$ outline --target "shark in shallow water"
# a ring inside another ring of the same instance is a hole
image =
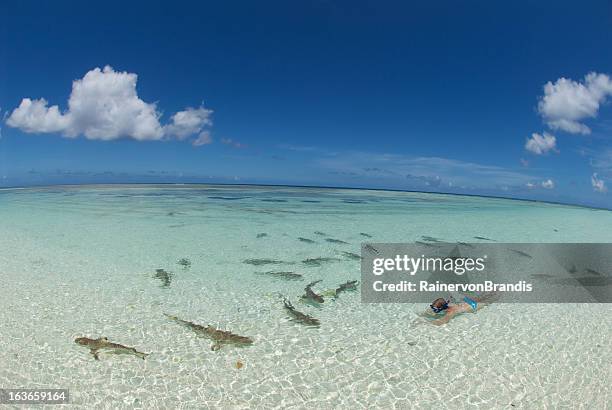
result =
[[[293,318],[293,320],[299,323],[309,326],[319,326],[320,324],[319,320],[307,314],[305,314],[295,309],[291,302],[284,297],[283,302],[285,308]]]
[[[331,238],[327,238],[324,240],[330,243],[341,244],[348,244],[348,242],[342,240]]]
[[[248,264],[255,266],[268,265],[273,265],[286,264],[287,262],[282,261],[278,260],[263,258],[250,258],[252,259],[247,259],[243,261],[243,263]]]
[[[172,315],[164,314],[168,318],[192,330],[198,335],[211,339],[213,343],[211,346],[211,350],[215,351],[220,349],[224,345],[231,344],[239,346],[247,346],[253,344],[253,340],[248,337],[235,334],[229,331],[220,330],[210,325],[206,326],[201,325],[188,321],[184,320]]]
[[[353,291],[357,290],[358,281],[356,280],[351,280],[353,281],[348,281],[344,283],[339,285],[339,287],[335,290],[335,294],[336,296],[340,293],[346,291]]]
[[[322,281],[321,280],[317,280],[317,281],[312,282],[305,287],[305,294],[301,297],[303,300],[312,301],[318,303],[324,303],[324,300],[322,296],[316,293],[312,290],[312,286],[313,286],[318,283]]]
[[[172,279],[174,275],[170,272],[165,271],[167,270],[161,269],[156,269],[156,272],[154,276],[155,279],[158,279],[162,282],[161,287],[166,288],[170,287],[172,280]]]
[[[261,274],[266,275],[286,280],[303,280],[303,275],[299,273],[296,273],[292,271],[269,271],[267,272],[262,272],[258,274]]]
[[[343,251],[342,253],[346,258],[354,260],[361,260],[362,258],[361,256],[355,253],[349,252],[345,252]]]
[[[367,251],[371,254],[379,255],[380,253],[378,250],[371,245],[369,244],[365,244],[364,246],[363,244],[363,249]]]
[[[318,257],[316,258],[309,258],[302,261],[302,264],[313,267],[321,266],[322,264],[336,261],[340,261],[340,259],[331,257]]]
[[[187,269],[191,267],[191,262],[189,259],[185,258],[182,258],[177,261],[177,264],[181,266],[185,269]]]
[[[481,236],[474,236],[474,238],[479,240],[494,241],[495,243],[495,240],[493,239]]]
[[[80,337],[75,339],[75,343],[90,348],[90,352],[93,356],[95,360],[99,360],[99,355],[100,351],[106,351],[110,353],[121,354],[128,354],[136,356],[144,360],[144,358],[150,354],[137,351],[135,348],[112,342],[111,342],[105,337],[101,337],[97,339],[93,339],[85,337]]]

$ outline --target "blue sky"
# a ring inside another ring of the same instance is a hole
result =
[[[96,182],[231,182],[368,187],[494,195],[611,207],[612,139],[612,7],[608,1],[574,2],[422,2],[389,1],[377,2],[308,1],[304,2],[106,2],[88,7],[78,2],[14,2],[0,6],[0,105],[2,117],[0,147],[0,186]]]

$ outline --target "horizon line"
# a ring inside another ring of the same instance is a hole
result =
[[[464,193],[426,191],[385,188],[350,187],[340,186],[318,185],[299,185],[277,184],[251,183],[214,183],[192,182],[159,182],[155,183],[143,182],[130,182],[128,183],[97,183],[79,184],[75,183],[57,184],[50,184],[23,186],[14,186],[0,187],[0,191],[7,190],[30,189],[54,187],[105,186],[153,186],[157,185],[172,186],[200,185],[219,186],[249,186],[297,188],[326,189],[337,189],[407,193],[415,193],[441,195],[470,197],[507,200],[554,205],[589,209],[594,210],[612,211],[612,208],[594,206],[559,202],[542,200],[500,196],[492,195],[484,195]]]

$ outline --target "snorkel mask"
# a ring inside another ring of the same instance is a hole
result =
[[[441,306],[436,306],[432,303],[430,306],[433,312],[437,314],[447,309],[448,309],[448,307],[449,301],[445,301]],[[435,304],[435,301],[434,302]]]

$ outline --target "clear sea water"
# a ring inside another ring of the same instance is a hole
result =
[[[196,186],[91,186],[1,190],[0,198],[0,387],[70,388],[72,404],[85,408],[196,408],[377,408],[605,408],[611,401],[612,306],[608,304],[494,304],[474,314],[464,315],[439,328],[419,320],[427,304],[361,304],[359,292],[348,292],[317,307],[299,302],[306,283],[322,279],[316,287],[319,292],[360,277],[360,263],[346,253],[360,253],[360,242],[412,242],[428,235],[447,241],[477,242],[476,235],[502,242],[612,242],[612,212],[569,206],[476,197],[360,190],[200,185]],[[211,350],[211,342],[163,316],[165,312],[199,324],[208,324],[253,338],[253,346]],[[145,361],[133,356],[104,354],[96,362],[86,348],[73,343],[79,336],[102,337],[151,353]],[[281,301],[286,296],[301,311],[320,319],[321,327],[312,328],[290,321]],[[303,274],[304,280],[291,281],[262,273],[270,270],[291,271]],[[169,287],[154,275],[157,268],[173,273]],[[307,258],[332,258],[316,267],[302,262]],[[269,259],[279,264],[254,266],[244,260]],[[187,269],[176,262],[186,257],[192,264]]]

